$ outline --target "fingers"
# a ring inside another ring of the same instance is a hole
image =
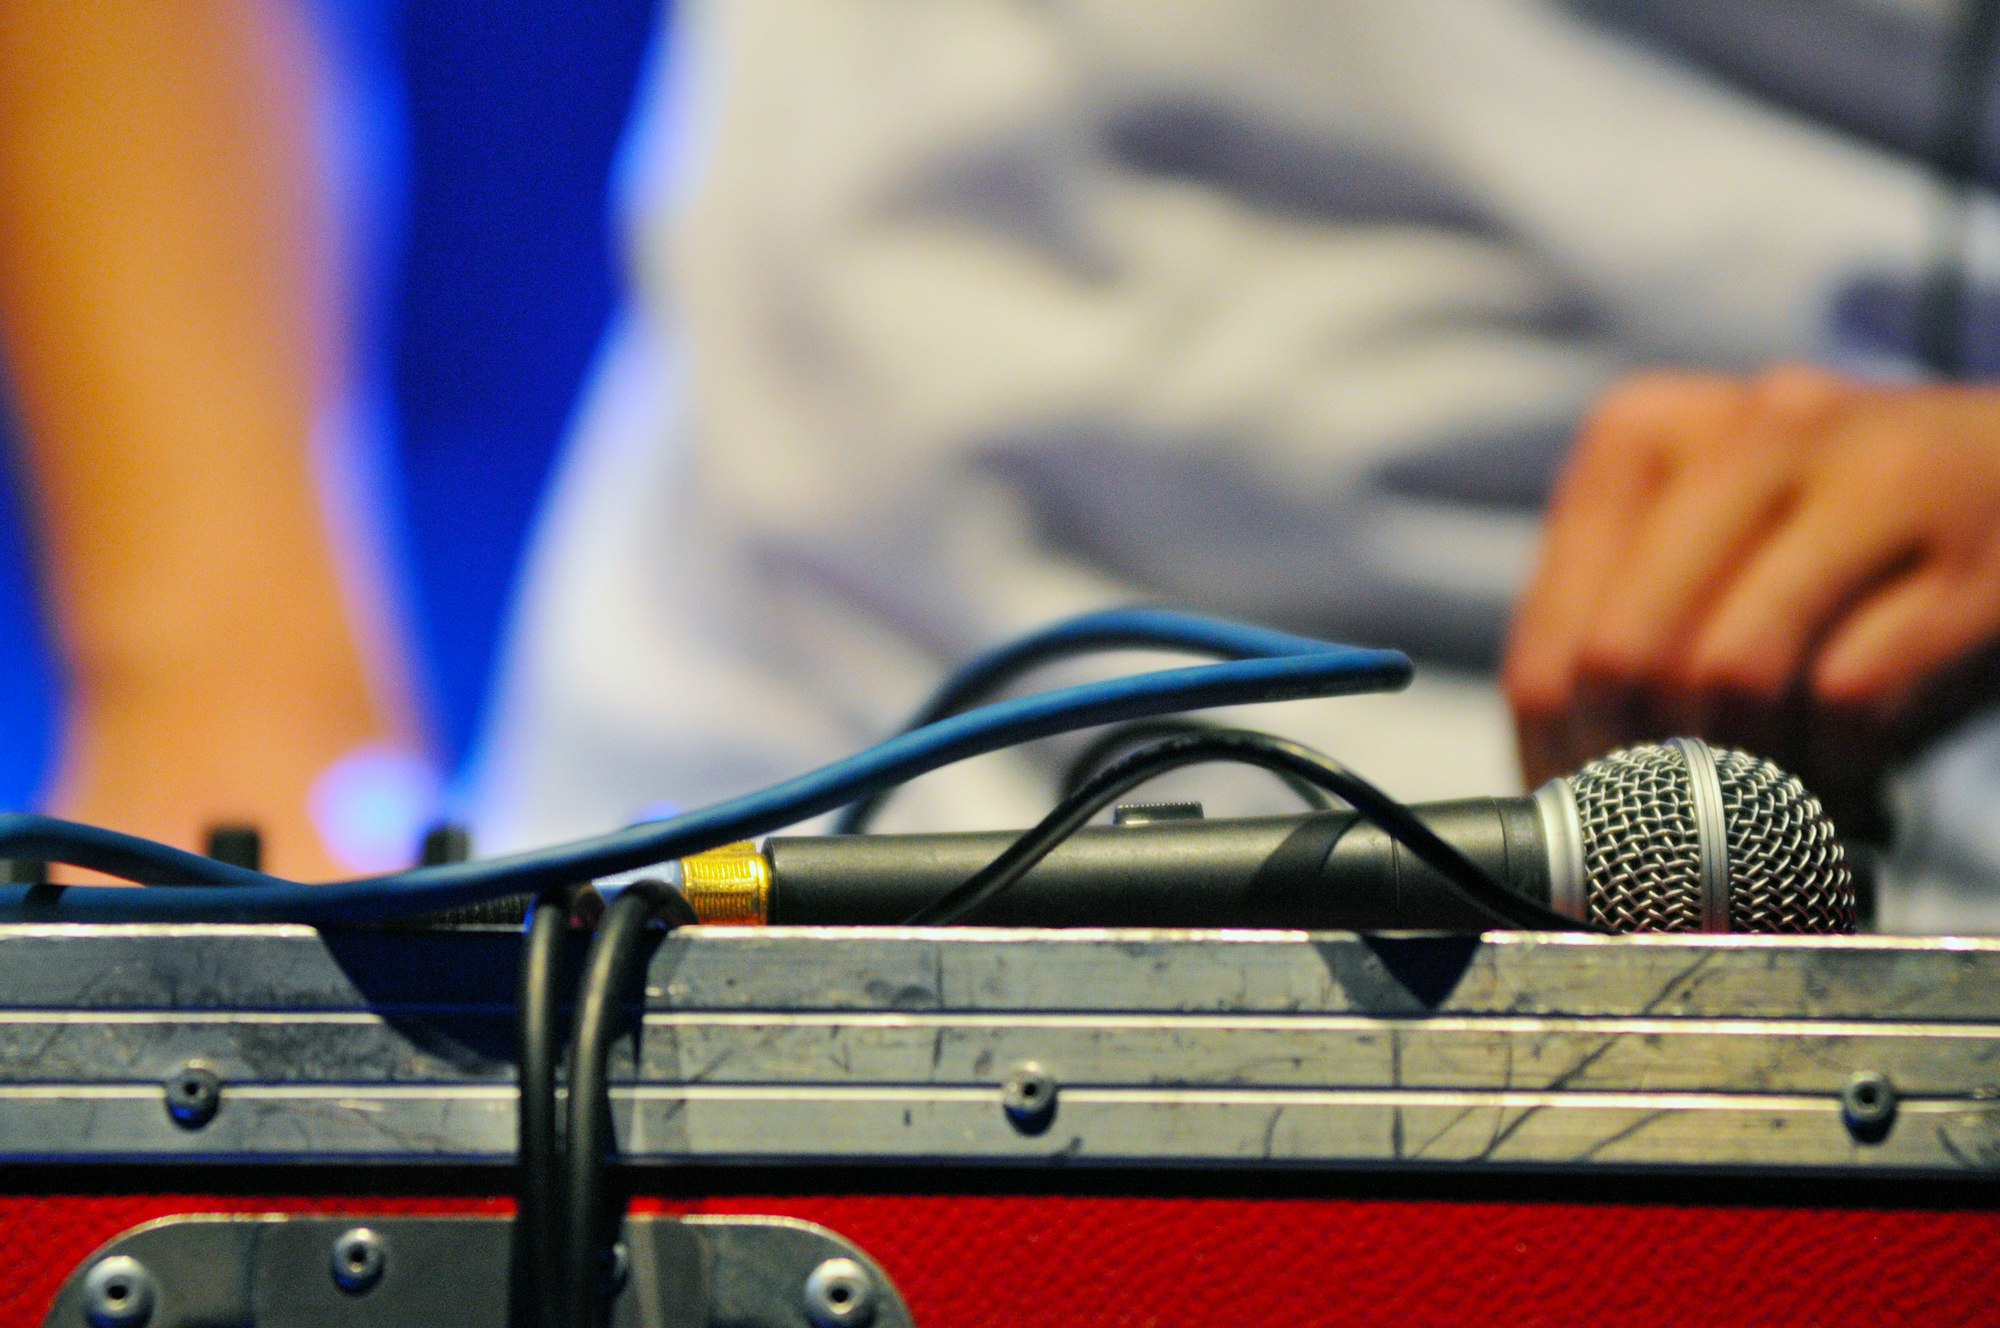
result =
[[[1811,667],[1805,690],[1813,698],[1812,721],[1803,737],[1804,753],[1787,765],[1821,801],[1843,835],[1876,836],[1882,829],[1882,810],[1878,798],[1880,776],[1894,758],[1898,745],[1893,718],[1878,708],[1878,689],[1898,673],[1908,680],[1928,662],[1939,662],[1942,643],[1930,638],[1932,624],[1946,608],[1953,595],[1952,577],[1940,567],[1924,567],[1898,578],[1855,607],[1831,633]]]
[[[1712,712],[1711,695],[1689,672],[1690,651],[1716,606],[1760,555],[1800,492],[1816,444],[1850,392],[1838,379],[1812,370],[1784,370],[1721,397],[1709,413],[1684,415],[1676,471],[1643,512],[1639,530],[1630,538],[1618,579],[1577,648],[1567,754],[1572,765],[1634,740],[1656,739],[1678,732],[1713,732],[1729,718]],[[1754,718],[1775,725],[1785,708],[1766,704],[1755,708]]]
[[[1574,699],[1576,647],[1588,632],[1591,616],[1608,588],[1605,573],[1621,563],[1633,524],[1658,481],[1658,469],[1650,458],[1609,456],[1583,468],[1553,510],[1531,587],[1515,616],[1503,678],[1520,730],[1524,770],[1533,785],[1567,769],[1562,728]]]
[[[1853,389],[1819,370],[1778,370],[1751,384],[1732,384],[1733,392],[1717,392],[1711,410],[1684,413],[1676,472],[1647,505],[1615,574],[1614,590],[1599,604],[1587,634],[1574,647],[1574,681],[1568,724],[1568,763],[1577,764],[1625,743],[1715,728],[1704,694],[1690,670],[1691,649],[1715,608],[1779,527],[1798,495],[1815,449]],[[1759,718],[1779,717],[1783,709],[1765,706]]]
[[[1830,637],[1812,667],[1811,684],[1814,695],[1828,708],[1864,712],[1885,725],[1901,724],[1923,708],[1926,693],[1942,675],[1979,656],[2000,637],[2000,567],[1990,561],[1970,571],[1939,564],[1924,567],[1854,610]]]
[[[1867,489],[1837,483],[1809,488],[1794,512],[1754,549],[1735,578],[1723,587],[1670,677],[1659,706],[1663,718],[1674,729],[1730,740],[1782,761],[1796,755],[1800,736],[1792,723],[1810,662],[1822,637],[1852,608],[1916,553],[1913,531],[1904,516]]]
[[[1576,725],[1579,741],[1597,751],[1634,739],[1658,737],[1687,681],[1683,671],[1688,642],[1713,597],[1736,576],[1794,492],[1795,477],[1790,466],[1760,450],[1722,464],[1691,469],[1659,496],[1632,545],[1619,583],[1606,598],[1591,631],[1579,648]]]
[[[1742,386],[1723,378],[1663,375],[1634,380],[1609,395],[1588,422],[1551,501],[1537,567],[1513,621],[1502,680],[1515,715],[1524,773],[1532,785],[1574,767],[1567,729],[1575,698],[1578,652],[1602,603],[1615,587],[1640,518],[1675,467],[1677,447],[1736,408],[1742,397]]]

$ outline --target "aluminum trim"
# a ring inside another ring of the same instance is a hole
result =
[[[1114,1086],[1204,1086],[1478,1088],[1484,1087],[1837,1092],[1846,1074],[1862,1066],[1888,1075],[1908,1093],[1975,1095],[2000,1091],[2000,1024],[1644,1017],[1602,1019],[1531,1015],[1392,1017],[1340,1014],[857,1012],[693,1012],[648,1014],[634,1058],[619,1057],[618,1080],[663,1083],[993,1085],[1003,1066],[1031,1060],[1054,1066],[1066,1082]],[[0,1016],[0,1062],[12,1084],[160,1085],[193,1060],[230,1085],[511,1084],[511,1019],[500,1011],[463,1021],[394,1021],[360,1014],[92,1015],[39,1012]]]
[[[635,1164],[888,1165],[1083,1163],[1138,1166],[1432,1164],[1584,1168],[1644,1166],[1802,1171],[2000,1172],[2000,1102],[1913,1100],[1900,1102],[1895,1127],[1877,1144],[1860,1144],[1848,1133],[1837,1096],[1713,1094],[1215,1090],[1196,1092],[1066,1089],[1047,1131],[1025,1135],[1007,1122],[997,1090],[799,1089],[690,1086],[616,1091],[612,1113],[622,1161]],[[492,1088],[433,1092],[399,1089],[357,1094],[244,1091],[206,1132],[176,1132],[152,1100],[103,1090],[78,1097],[0,1094],[0,1157],[13,1162],[443,1163],[500,1165],[512,1156],[512,1095]]]
[[[1110,1165],[1395,1164],[1432,1132],[1452,1135],[1421,1158],[1589,1167],[1609,1158],[1681,1167],[2000,1170],[2000,944],[1959,939],[1380,935],[1221,932],[802,929],[762,932],[692,929],[661,944],[648,972],[647,1015],[635,1054],[618,1056],[621,1142],[630,1157],[658,1162],[965,1161],[972,1164],[1050,1161],[1055,1146]],[[0,929],[0,1067],[0,1155],[22,1162],[505,1162],[513,1149],[512,978],[519,940],[511,934],[316,933],[302,929]],[[1879,1144],[1836,1133],[1841,1086],[1862,1070],[1888,1076],[1900,1093],[1897,1125]],[[1000,1080],[1025,1061],[1042,1065],[1063,1087],[1049,1130],[1026,1145],[1001,1111]],[[219,1112],[197,1128],[173,1122],[164,1085],[191,1060],[223,1079]],[[1481,1123],[1506,1139],[1483,1154],[1457,1135]],[[1303,1132],[1273,1153],[1259,1152],[1265,1132]]]
[[[882,1011],[1353,1014],[1375,1017],[1496,1014],[2000,1022],[2000,939],[1954,937],[1686,935],[1598,936],[1572,932],[1486,933],[1469,952],[1463,937],[1370,937],[1347,933],[1128,930],[1061,932],[984,929],[690,928],[661,944],[649,971],[647,1004],[661,1011]],[[403,1021],[511,1012],[519,941],[515,933],[317,933],[303,928],[0,928],[0,1010],[138,1013],[372,1011]],[[1417,995],[1383,977],[1383,958],[1392,951],[1459,974],[1448,989]]]

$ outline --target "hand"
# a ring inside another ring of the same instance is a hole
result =
[[[1743,747],[1797,772],[1850,834],[1879,829],[1879,782],[1888,766],[1996,692],[2000,639],[2000,390],[1954,386],[1886,387],[1853,383],[1817,370],[1787,368],[1750,380],[1705,376],[1646,376],[1612,391],[1587,423],[1551,504],[1539,566],[1515,619],[1503,675],[1530,781],[1565,773],[1620,744],[1687,733]]]

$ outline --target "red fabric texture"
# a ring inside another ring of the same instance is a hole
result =
[[[888,1270],[922,1328],[1024,1325],[1405,1325],[1575,1325],[1830,1328],[2000,1324],[2000,1213],[1387,1199],[841,1194],[637,1201],[638,1210],[792,1216],[822,1224],[850,1238]],[[63,1278],[97,1247],[136,1223],[173,1213],[274,1211],[368,1215],[508,1212],[508,1200],[471,1197],[92,1195],[0,1196],[0,1325],[39,1326]]]

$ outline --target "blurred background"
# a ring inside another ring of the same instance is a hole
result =
[[[612,305],[616,242],[608,220],[609,180],[644,62],[663,14],[657,0],[599,0],[559,7],[526,0],[315,0],[348,79],[347,119],[373,204],[370,332],[400,555],[407,573],[409,626],[440,752],[455,769],[465,760],[490,688],[495,652],[528,526]],[[35,582],[18,463],[0,474],[0,690],[0,807],[29,806],[49,771],[58,680]],[[9,461],[16,455],[14,432],[0,413]]]
[[[1989,238],[2000,233],[2000,0],[1434,0],[1136,8],[1113,0],[951,7],[318,0],[80,8],[53,0],[4,8],[10,116],[6,299],[22,405],[0,512],[0,801],[189,843],[223,815],[340,859],[277,868],[300,877],[400,865],[436,808],[468,819],[489,852],[568,838],[765,785],[890,732],[938,675],[998,640],[1091,606],[1162,600],[1412,653],[1424,667],[1412,692],[1282,717],[1411,800],[1503,791],[1574,769],[1620,743],[1690,731],[1755,749],[1798,771],[1849,827],[1882,839],[1892,778],[1994,703],[2000,636],[2000,392],[1985,385],[2000,357]],[[1014,751],[898,801],[912,822],[1023,824],[1046,806],[1048,761]],[[1904,830],[1943,815],[1999,878],[2000,711],[1946,795],[1920,769],[1897,814]],[[63,691],[31,549],[51,548],[75,688]],[[1601,457],[1612,486],[1549,490],[1570,455]],[[34,530],[19,460],[32,452],[48,529]],[[49,786],[64,711],[62,787]]]

